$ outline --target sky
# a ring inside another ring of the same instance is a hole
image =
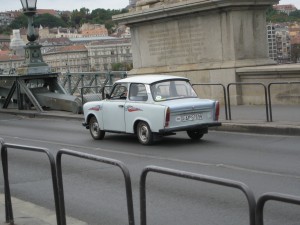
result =
[[[83,7],[87,8],[91,10],[98,8],[111,9],[120,9],[124,8],[129,4],[129,0],[37,0],[37,8],[44,9],[67,10],[72,11],[75,9],[79,9]],[[17,10],[21,9],[21,5],[20,0],[0,0],[0,12],[3,11]],[[279,4],[291,4],[295,5],[300,11],[300,0],[281,0]]]
[[[97,8],[112,9],[122,9],[126,7],[129,3],[129,0],[37,0],[37,8],[44,9],[66,10],[72,11],[76,9],[79,9],[84,7],[89,9],[92,10]],[[0,12],[5,11],[18,10],[22,8],[21,1],[19,0],[0,0]]]

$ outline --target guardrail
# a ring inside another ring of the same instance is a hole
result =
[[[6,223],[13,225],[14,221],[13,211],[8,173],[8,149],[14,149],[18,150],[45,153],[48,157],[50,164],[55,205],[56,219],[57,225],[66,225],[66,220],[64,196],[62,168],[62,155],[66,155],[112,165],[120,168],[123,174],[125,183],[127,204],[128,220],[129,225],[135,225],[133,202],[133,198],[131,180],[129,170],[123,162],[117,160],[84,153],[66,149],[59,150],[56,156],[56,163],[53,156],[48,149],[44,148],[6,143],[0,137],[1,159],[3,169],[5,202],[5,215]],[[141,225],[147,225],[146,200],[146,179],[149,172],[150,172],[189,179],[237,189],[243,192],[247,199],[249,210],[249,225],[263,225],[263,211],[265,203],[270,200],[293,204],[300,205],[300,197],[296,196],[278,193],[266,193],[260,196],[257,202],[253,193],[246,184],[242,183],[242,182],[194,173],[155,166],[148,166],[143,169],[140,178],[140,209]]]
[[[242,191],[245,195],[247,199],[249,208],[249,219],[250,225],[255,225],[255,213],[256,203],[254,195],[252,191],[244,184],[240,182],[235,181],[221,178],[198,174],[166,168],[154,166],[147,166],[143,171],[141,175],[140,182],[140,207],[141,225],[146,225],[146,178],[148,173],[151,172],[162,174],[179,177],[209,183],[224,186],[238,189]]]
[[[30,146],[20,145],[6,143],[2,140],[0,138],[1,148],[1,158],[3,170],[4,180],[5,203],[6,223],[13,224],[14,224],[13,209],[12,207],[11,196],[9,180],[8,171],[8,163],[7,150],[10,149],[15,149],[25,151],[37,152],[41,153],[45,153],[48,157],[50,164],[52,178],[52,182],[54,197],[55,207],[56,213],[57,225],[61,225],[61,212],[59,204],[59,195],[57,183],[57,176],[56,171],[55,160],[53,156],[49,151],[48,149],[44,148],[34,147]]]
[[[273,120],[272,110],[271,95],[271,87],[272,85],[285,84],[300,84],[300,82],[296,81],[292,82],[272,82],[268,84],[268,90],[269,104],[270,120],[271,123]]]
[[[197,84],[192,84],[192,86],[201,86],[199,85],[204,86],[221,86],[223,90],[223,94],[225,109],[225,116],[226,120],[228,120],[228,116],[227,109],[228,111],[227,102],[226,89],[224,85],[220,83],[195,83]]]
[[[134,218],[133,202],[132,193],[131,180],[129,171],[125,165],[121,162],[117,160],[101,157],[95,155],[87,154],[70,150],[65,149],[61,149],[57,154],[56,160],[57,164],[58,188],[60,192],[60,202],[62,217],[62,225],[66,225],[65,207],[64,200],[64,192],[63,185],[62,170],[61,161],[62,155],[67,155],[79,158],[81,158],[111,165],[119,167],[123,173],[125,181],[126,195],[127,199],[128,219],[129,225],[135,225]]]
[[[67,90],[69,94],[73,95],[80,92],[79,89],[84,87],[87,86],[102,86],[107,84],[111,85],[113,84],[115,79],[121,79],[127,77],[127,72],[125,71],[109,71],[105,72],[90,72],[74,73],[69,72],[61,75],[61,79],[60,81],[63,87]]]
[[[268,123],[269,121],[268,105],[267,88],[263,83],[229,83],[227,86],[228,105],[228,108],[229,120],[232,120],[231,115],[230,97],[230,86],[233,85],[259,85],[263,87],[264,88],[264,92],[266,111],[266,119]]]
[[[256,225],[264,225],[263,216],[263,211],[265,203],[270,200],[286,203],[294,204],[296,205],[300,205],[300,197],[296,196],[283,194],[279,193],[265,193],[259,198],[257,202],[256,215]]]

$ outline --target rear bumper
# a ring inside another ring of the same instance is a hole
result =
[[[163,134],[173,132],[179,131],[196,130],[203,130],[208,128],[209,127],[214,127],[223,125],[220,123],[222,122],[211,122],[213,123],[208,123],[193,125],[186,126],[180,127],[169,128],[161,129],[159,131],[160,134]]]

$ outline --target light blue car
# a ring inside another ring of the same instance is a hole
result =
[[[198,140],[202,138],[204,134],[208,132],[208,127],[218,126],[222,125],[218,120],[220,110],[218,101],[198,98],[188,79],[184,77],[165,75],[145,75],[143,76],[136,76],[123,79],[116,81],[106,99],[99,101],[89,102],[83,105],[84,118],[85,120],[83,124],[86,128],[90,130],[91,136],[95,139],[100,140],[104,138],[106,132],[136,134],[140,143],[144,145],[150,145],[156,140],[167,135],[172,135],[179,131],[186,131],[189,137],[194,140]]]

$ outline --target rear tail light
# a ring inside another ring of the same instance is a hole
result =
[[[170,118],[170,108],[168,107],[166,111],[165,122],[165,127],[168,127],[169,126]]]
[[[215,120],[218,121],[219,120],[220,106],[219,102],[217,101],[215,105]]]

